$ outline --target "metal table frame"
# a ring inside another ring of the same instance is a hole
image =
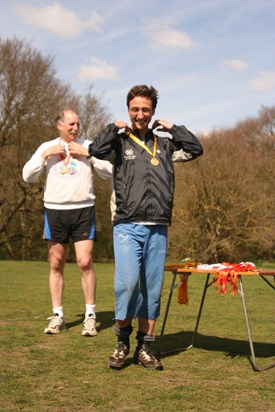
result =
[[[167,320],[172,297],[174,289],[178,287],[183,281],[193,273],[195,273],[194,269],[190,268],[182,268],[177,265],[165,266],[165,271],[169,271],[172,272],[172,278],[162,326],[158,344],[157,351],[160,355],[184,351],[194,347],[194,343],[197,333],[205,299],[207,290],[213,283],[213,281],[209,281],[210,275],[218,275],[215,271],[196,270],[196,273],[206,274],[206,279],[200,304],[193,333],[191,342],[189,346],[176,349],[172,349],[167,351],[160,351],[161,343]],[[275,289],[274,285],[264,276],[273,276],[275,280],[275,271],[259,271],[251,273],[247,272],[238,273],[239,277],[239,293],[241,297],[245,320],[251,356],[249,359],[252,365],[254,371],[263,371],[275,367],[275,362],[263,367],[259,367],[256,362],[254,347],[251,334],[249,320],[246,305],[242,277],[244,275],[257,275],[263,279],[274,291]],[[183,275],[179,282],[176,283],[176,279],[178,275]]]

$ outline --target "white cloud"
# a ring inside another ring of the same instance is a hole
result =
[[[149,40],[151,47],[157,49],[170,49],[183,50],[190,49],[193,44],[191,37],[184,31],[176,30],[171,27],[173,23],[170,19],[156,19],[155,21],[151,20],[143,23],[143,27],[147,27],[143,30],[145,35]]]
[[[228,67],[233,69],[237,71],[242,71],[246,69],[247,67],[247,63],[245,61],[241,60],[225,60],[222,62],[222,66],[224,67]]]
[[[79,80],[85,80],[92,81],[102,79],[100,80],[105,79],[109,80],[114,81],[118,79],[118,69],[116,66],[108,64],[106,61],[93,57],[91,59],[91,65],[81,64],[78,76]]]
[[[255,78],[251,80],[250,85],[251,89],[258,92],[271,92],[273,89],[275,92],[275,72],[267,71],[263,71],[259,73],[258,77]]]
[[[162,29],[157,32],[158,33],[152,32],[150,35],[151,47],[159,49],[165,48],[174,49],[180,50],[178,49],[189,49],[192,44],[191,38],[184,32],[182,32],[167,28],[169,29]]]
[[[72,11],[58,4],[55,4],[51,6],[38,8],[26,4],[21,6],[20,4],[14,6],[15,11],[22,17],[27,25],[30,25],[50,31],[65,39],[75,38],[79,37],[84,30],[88,29],[92,29],[96,31],[100,31],[100,26],[104,20],[101,16],[94,11],[91,11],[90,16],[86,20],[82,20]]]

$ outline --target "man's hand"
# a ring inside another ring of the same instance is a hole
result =
[[[128,124],[126,122],[122,121],[119,120],[119,121],[114,122],[115,126],[119,129],[125,128],[126,129],[128,128]]]
[[[77,143],[73,141],[68,144],[68,149],[70,154],[76,156],[89,156],[88,149],[83,146],[82,145]]]
[[[57,145],[50,147],[43,152],[41,156],[45,161],[49,156],[54,155],[60,155],[64,157],[66,157],[66,149],[64,145]]]
[[[152,129],[156,129],[157,127],[157,130],[165,132],[169,132],[169,131],[173,126],[174,125],[167,121],[162,119],[157,119],[159,120],[155,120],[153,124]]]

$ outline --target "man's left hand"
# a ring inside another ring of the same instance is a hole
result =
[[[170,132],[169,131],[173,126],[174,125],[167,121],[162,119],[159,119],[154,121],[152,128],[155,129],[166,132]]]

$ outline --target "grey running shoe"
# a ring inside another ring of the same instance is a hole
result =
[[[96,322],[96,316],[92,314],[93,315],[89,315],[84,321],[84,324],[82,332],[83,337],[84,336],[95,336],[97,335]]]
[[[56,314],[53,316],[46,319],[51,320],[48,326],[48,327],[45,328],[44,333],[47,334],[55,334],[59,333],[64,326],[65,322],[64,319],[57,314]]]
[[[137,347],[134,355],[134,359],[135,363],[139,363],[148,369],[163,370],[163,366],[161,362],[156,358],[148,345],[149,344],[143,343],[141,347]]]
[[[129,347],[126,345],[121,341],[118,341],[116,345],[114,350],[112,354],[109,358],[109,365],[111,368],[115,368],[120,369],[122,368],[125,362],[127,356],[129,352]]]

